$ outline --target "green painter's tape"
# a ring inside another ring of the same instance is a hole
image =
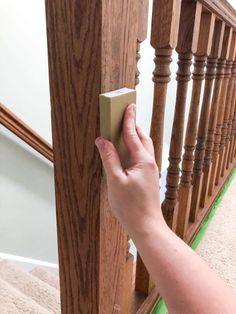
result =
[[[236,176],[236,168],[234,168],[229,178],[222,188],[220,193],[214,202],[210,210],[210,211],[205,218],[198,232],[194,238],[190,245],[193,250],[195,250],[199,244],[203,237],[210,223],[216,212],[216,211],[222,200],[224,195],[226,192],[232,181]],[[167,308],[162,298],[160,300],[155,307],[152,313],[153,314],[167,314]]]

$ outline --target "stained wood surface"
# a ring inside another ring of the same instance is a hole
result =
[[[151,39],[151,43],[155,51],[155,56],[154,60],[155,64],[155,68],[153,73],[154,91],[152,117],[150,135],[153,141],[156,161],[161,173],[163,141],[164,122],[167,88],[171,74],[170,69],[172,50],[177,45],[180,11],[180,1],[170,0],[158,1],[154,0],[153,5],[152,22]],[[145,294],[149,293],[153,286],[145,266],[142,261],[139,255],[137,259],[136,276],[136,280],[135,284],[136,290]]]
[[[63,0],[53,1],[47,0],[46,5],[47,31],[48,39],[50,85],[52,109],[52,124],[55,161],[55,177],[60,276],[62,313],[74,314],[81,313],[111,313],[122,310],[124,274],[127,249],[127,236],[118,222],[112,215],[108,205],[106,183],[104,177],[101,181],[101,162],[93,141],[99,134],[99,124],[98,97],[100,93],[126,86],[134,89],[135,85],[137,25],[137,2],[133,0],[123,2],[95,1]]]
[[[193,74],[192,77],[193,82],[191,99],[185,138],[184,151],[182,163],[182,173],[178,191],[179,207],[177,227],[177,234],[184,239],[186,233],[188,224],[192,192],[192,188],[191,181],[193,172],[194,150],[196,142],[197,128],[200,104],[200,98],[203,80],[205,76],[205,63],[207,55],[209,55],[211,50],[215,20],[215,16],[213,14],[206,12],[202,12],[200,26],[200,35],[198,39],[196,52],[195,53]]]
[[[230,50],[232,34],[232,28],[226,26],[224,36],[222,50],[220,59],[225,62],[224,71],[222,82],[221,92],[219,96],[219,106],[217,116],[217,122],[215,131],[214,142],[212,160],[211,179],[210,177],[209,187],[210,193],[218,181],[219,177],[218,178],[217,172],[219,161],[219,155],[220,145],[222,130],[224,116],[226,99],[227,91],[228,87],[229,79],[230,64],[226,62],[228,59]]]
[[[201,6],[197,3],[190,3],[187,1],[182,1],[180,17],[179,33],[176,51],[177,50],[179,54],[178,58],[177,85],[176,100],[173,125],[172,126],[171,140],[169,154],[169,166],[167,170],[166,186],[166,190],[164,202],[162,204],[162,208],[164,216],[169,226],[174,230],[176,228],[178,208],[177,195],[177,191],[179,180],[179,174],[180,172],[179,165],[181,158],[183,141],[184,121],[185,109],[188,83],[190,79],[191,72],[190,71],[190,67],[192,63],[192,53],[198,41],[201,16]]]
[[[225,0],[197,0],[201,3],[211,12],[216,14],[220,19],[226,22],[233,27],[236,28],[236,13],[235,8],[234,8]]]
[[[139,83],[139,75],[140,73],[138,67],[138,61],[139,61],[141,56],[140,55],[139,50],[140,52],[140,46],[142,42],[146,39],[147,33],[148,13],[148,9],[149,1],[147,0],[140,0],[138,3],[138,30],[137,37],[136,56],[136,65],[137,63],[135,78],[135,85],[138,85]]]
[[[18,117],[11,111],[5,106],[1,103],[0,104],[0,123],[17,136],[50,161],[53,161],[53,153],[52,146],[38,134]]]
[[[211,53],[207,61],[206,82],[205,80],[206,87],[210,80],[211,85],[210,89],[206,91],[206,97],[208,97],[208,101],[210,101],[210,96],[212,88],[213,81],[211,80],[215,79],[214,87],[213,92],[210,109],[209,118],[208,128],[207,133],[205,151],[203,165],[203,175],[201,191],[200,200],[200,206],[204,207],[208,194],[209,180],[210,179],[211,161],[214,143],[214,135],[216,124],[217,118],[217,114],[219,102],[219,96],[221,88],[223,66],[220,60],[217,62],[218,58],[220,57],[222,48],[225,26],[224,22],[217,20],[215,26],[213,37]],[[196,210],[197,212],[198,208],[193,202],[192,216],[192,220],[195,220]],[[216,63],[217,65],[217,70],[215,75]]]

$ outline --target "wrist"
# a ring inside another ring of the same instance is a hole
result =
[[[158,233],[165,233],[170,231],[169,227],[168,227],[162,214],[160,210],[160,214],[154,217],[148,217],[147,219],[143,220],[141,224],[135,226],[130,233],[131,238],[136,242],[140,240],[142,241],[145,239],[150,238],[154,236]]]

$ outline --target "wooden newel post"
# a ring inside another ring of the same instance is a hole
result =
[[[163,141],[164,122],[165,106],[166,102],[167,86],[170,79],[171,72],[169,67],[172,60],[171,57],[173,48],[175,48],[177,44],[180,12],[181,0],[154,0],[153,3],[152,24],[151,37],[151,44],[155,50],[155,68],[153,73],[154,93],[152,117],[151,130],[151,137],[153,141],[155,153],[156,161],[161,172],[162,153]],[[140,291],[146,294],[148,294],[152,286],[149,275],[139,255],[138,256],[137,260],[136,281],[136,290]]]
[[[190,2],[186,0],[182,1],[180,19],[179,33],[177,47],[176,49],[178,53],[178,68],[176,80],[177,80],[177,89],[174,119],[173,123],[169,155],[169,166],[167,172],[165,200],[162,205],[163,214],[169,226],[174,230],[176,229],[178,205],[177,191],[179,182],[179,175],[180,171],[179,166],[181,159],[183,141],[184,121],[185,109],[188,83],[190,79],[191,72],[190,71],[190,67],[192,63],[192,53],[196,51],[196,46],[198,40],[202,6],[197,2]]]
[[[223,123],[225,108],[226,98],[228,86],[229,78],[228,74],[229,64],[226,64],[226,60],[228,60],[231,42],[232,34],[232,28],[226,25],[224,34],[223,45],[221,55],[219,61],[222,62],[223,68],[223,76],[221,90],[219,97],[219,103],[217,116],[217,120],[214,139],[214,144],[212,158],[212,162],[211,175],[209,185],[209,189],[208,193],[211,195],[213,192],[215,186],[217,170],[219,162],[219,150]]]
[[[190,214],[190,221],[193,222],[196,220],[197,213],[199,208],[200,194],[202,187],[205,183],[203,179],[203,174],[202,172],[204,156],[205,152],[205,148],[207,133],[209,118],[210,104],[213,82],[215,76],[215,72],[217,57],[218,47],[220,43],[222,31],[222,24],[218,21],[215,26],[214,32],[211,52],[207,59],[206,71],[205,76],[205,86],[198,127],[197,139],[197,143],[195,152],[194,157],[194,164],[192,180],[193,191],[191,203]]]
[[[202,84],[204,77],[204,73],[206,57],[210,54],[215,20],[215,15],[208,12],[202,12],[199,36],[196,50],[194,53],[194,67],[192,75],[193,83],[191,100],[186,131],[185,140],[184,151],[182,165],[182,174],[178,192],[179,204],[177,227],[177,233],[180,237],[185,238],[186,233],[189,220],[190,205],[192,194],[192,183],[191,185],[194,158],[193,154],[196,142],[196,138],[198,119],[200,103],[200,99]]]
[[[204,207],[208,194],[208,189],[210,176],[212,155],[214,143],[214,134],[216,125],[220,91],[221,91],[222,76],[223,70],[223,65],[220,59],[222,48],[224,35],[225,25],[224,21],[218,20],[215,24],[211,53],[207,60],[207,66],[205,78],[205,82],[204,99],[207,98],[207,103],[206,108],[210,107],[210,111],[208,127],[206,142],[204,159],[203,164],[203,174],[202,174],[195,170],[195,176],[199,175],[198,181],[202,181],[202,185],[200,199],[200,207]],[[198,203],[197,206],[192,201],[191,208],[191,212],[190,217],[192,222],[194,222],[196,218],[196,214],[198,209]],[[204,118],[204,106],[201,112],[200,121]],[[199,134],[201,131],[202,127],[204,127],[203,123],[199,123]],[[213,93],[211,100],[211,93],[214,79],[215,79]]]
[[[83,1],[77,0],[46,0],[46,12],[49,64],[49,70],[52,116],[53,143],[55,163],[55,179],[58,240],[61,304],[62,314],[106,313],[123,312],[123,288],[125,283],[124,272],[127,254],[127,236],[123,229],[111,213],[108,204],[105,178],[101,176],[101,162],[93,141],[99,134],[99,93],[123,87],[135,88],[137,26],[137,0],[124,1],[92,0]]]

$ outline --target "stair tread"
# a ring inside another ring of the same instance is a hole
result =
[[[52,313],[56,313],[56,314],[60,313],[60,295],[59,291],[51,286],[45,282],[39,279],[28,272],[22,269],[16,265],[11,263],[7,261],[2,261],[0,264],[0,278],[6,281],[10,284],[16,289],[17,289],[24,294]]]
[[[53,273],[49,271],[43,267],[39,266],[36,266],[29,272],[33,275],[39,279],[45,282],[51,286],[58,290],[60,289],[59,279],[59,275],[57,271],[57,273]]]
[[[47,310],[36,302],[22,293],[17,289],[14,288],[14,287],[4,280],[0,278],[0,313],[3,314],[49,314],[53,312]]]

